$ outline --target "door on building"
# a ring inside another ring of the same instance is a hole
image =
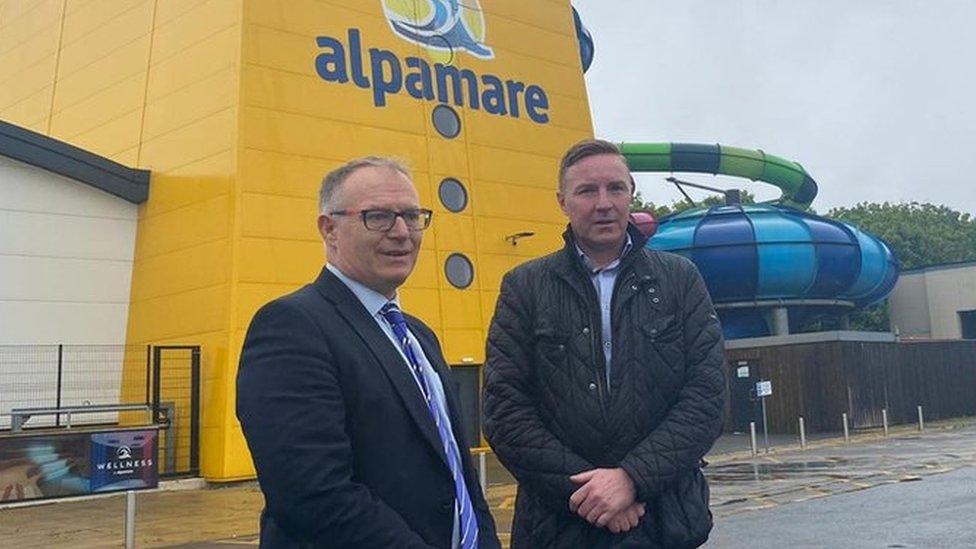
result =
[[[451,368],[453,377],[459,384],[460,409],[459,413],[469,444],[473,447],[481,447],[481,365],[464,364],[466,365],[452,365]]]
[[[756,383],[760,381],[759,361],[754,359],[748,360],[734,360],[731,365],[730,392],[732,424],[733,432],[749,432],[749,422],[755,422],[758,430],[762,428],[761,404],[756,395]]]
[[[959,311],[958,313],[960,318],[961,332],[961,337],[964,339],[976,339],[976,310],[971,310],[969,311]]]

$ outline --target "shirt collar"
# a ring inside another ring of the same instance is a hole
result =
[[[583,250],[582,250],[577,243],[576,249],[579,256],[592,275],[600,274],[600,272],[612,270],[619,267],[620,261],[631,249],[633,246],[633,241],[630,234],[626,234],[627,238],[624,246],[620,254],[615,259],[605,266],[601,268],[595,269]]]
[[[392,300],[377,292],[369,288],[361,283],[348,277],[332,264],[327,263],[325,267],[344,283],[353,293],[370,314],[375,317],[386,304],[390,302],[396,303],[399,308],[399,299],[397,294]]]

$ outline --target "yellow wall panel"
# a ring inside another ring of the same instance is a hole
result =
[[[496,57],[505,60],[503,56],[510,51],[518,51],[537,59],[570,65],[579,64],[579,48],[574,36],[550,30],[554,25],[548,28],[529,25],[513,19],[494,16],[490,10],[485,14],[486,25],[489,30],[489,43],[494,42],[496,50]],[[532,37],[527,41],[532,45],[526,48],[527,37]],[[569,12],[568,6],[565,11]]]
[[[377,153],[380,148],[388,155],[399,156],[409,160],[416,171],[427,171],[425,141],[422,136],[370,127],[359,126],[306,116],[250,107],[246,107],[242,120],[243,146],[268,151],[276,151],[315,157],[345,160]]]
[[[85,149],[98,152],[103,155],[110,156],[139,144],[139,133],[142,117],[141,109],[137,109],[74,136],[64,136],[65,140]]]
[[[241,151],[241,166],[239,178],[240,190],[245,191],[272,193],[293,197],[310,198],[317,197],[322,178],[329,171],[339,166],[342,162],[338,160],[331,160],[246,148]]]
[[[467,142],[460,140],[446,140],[438,136],[427,139],[428,159],[431,173],[436,176],[435,190],[444,177],[451,176],[460,179],[464,182],[470,175]],[[430,106],[426,107],[424,121],[430,128],[428,133],[435,133],[430,119]]]
[[[154,0],[142,0],[126,11],[113,10],[109,13],[101,13],[97,10],[80,10],[66,15],[64,26],[64,38],[59,65],[59,74],[67,76],[82,70],[91,65],[96,61],[127,47],[134,42],[150,35]],[[144,51],[143,62],[147,59]]]
[[[291,73],[252,65],[245,68],[244,77],[247,94],[247,105],[322,118],[326,118],[361,125],[422,134],[425,127],[424,113],[419,104],[407,96],[399,95],[388,96],[386,109],[361,108],[337,110],[334,105],[341,104],[350,105],[358,103],[368,103],[372,101],[370,92],[354,86],[339,85],[326,82],[316,76]],[[307,43],[302,49],[307,50]]]
[[[141,216],[151,217],[195,203],[230,194],[233,184],[232,172],[235,164],[235,157],[231,149],[164,173],[154,172],[150,185],[150,199],[141,206]]]
[[[483,10],[488,15],[521,22],[523,25],[542,28],[554,33],[567,34],[575,29],[568,1],[564,0],[549,4],[545,2],[526,2],[522,0],[491,0],[480,3]],[[491,41],[496,38],[490,33],[494,26],[490,25],[487,39]]]
[[[0,29],[8,25],[14,25],[20,22],[35,10],[52,0],[6,0],[0,3]]]
[[[304,199],[267,194],[245,193],[241,195],[241,225],[240,236],[265,237],[316,242],[321,240],[315,224],[318,210],[316,199],[312,198]]]
[[[209,2],[211,0],[164,0],[166,1],[157,2],[155,18],[155,26],[161,27],[180,17],[192,12],[192,11],[200,6]],[[240,0],[222,0],[228,10],[239,10]]]
[[[59,64],[54,106],[55,113],[86,99],[122,80],[138,75],[146,70],[149,51],[150,36],[146,34],[134,41],[96,60],[82,69],[69,74],[65,72],[63,65]]]
[[[480,297],[480,292],[472,286],[467,289],[456,289],[448,286],[441,291],[441,303],[442,325],[445,330],[452,329],[465,329],[480,330],[482,326],[482,321]]]
[[[437,249],[452,252],[473,252],[476,248],[474,221],[473,217],[446,213],[435,214],[429,233],[433,230]]]
[[[480,181],[473,188],[473,200],[477,205],[477,212],[479,216],[493,217],[505,219],[514,219],[535,222],[543,222],[558,223],[565,218],[559,209],[553,191],[531,187],[526,187]]]
[[[147,104],[143,129],[144,139],[150,139],[206,118],[235,105],[238,94],[238,70],[234,67],[229,67]]]
[[[142,300],[132,299],[128,339],[138,341],[156,341],[171,338],[180,338],[184,341],[192,341],[196,335],[222,330],[227,326],[230,287],[226,284],[188,291],[177,295],[166,296]]]
[[[153,60],[165,60],[192,46],[228,29],[239,27],[241,20],[241,0],[211,0],[187,7],[187,11],[160,24],[153,41]]]
[[[435,252],[431,250],[422,250],[419,255],[415,269],[407,280],[405,285],[415,289],[419,289],[436,290],[439,286],[439,273],[442,268]]]
[[[140,166],[161,171],[169,171],[215,155],[233,147],[237,119],[235,108],[228,108],[152,139],[145,140],[141,151]]]
[[[49,119],[51,100],[51,96],[53,92],[53,86],[47,86],[28,97],[3,109],[0,109],[0,119],[15,124],[26,127],[43,134],[47,129]]]
[[[310,49],[317,51],[314,37],[324,35],[339,39],[348,46],[346,39],[348,29],[354,28],[361,31],[364,52],[371,47],[402,51],[409,50],[416,51],[416,47],[398,38],[391,33],[379,1],[367,4],[372,9],[351,9],[332,3],[321,2],[314,0],[289,0],[285,2],[278,1],[248,2],[245,6],[245,22],[250,26],[256,25],[307,37]],[[245,47],[247,61],[265,65],[266,52]],[[295,65],[295,72],[314,71],[314,65]],[[245,33],[245,45],[249,42],[251,27]],[[361,6],[365,2],[355,2]],[[256,42],[248,45],[255,46]]]
[[[239,65],[239,53],[240,27],[230,27],[214,34],[165,59],[159,59],[158,55],[153,56],[149,72],[149,84],[147,92],[147,101],[152,102],[194,83],[204,80],[214,74]]]
[[[110,22],[142,13],[133,11],[139,9],[146,10],[146,4],[153,4],[144,0],[68,0],[65,13],[65,30],[61,45],[65,48],[72,48],[80,41],[87,39],[91,34],[96,33]]]
[[[137,165],[138,159],[138,146],[136,146],[108,156],[111,160],[127,166],[132,166]]]
[[[145,83],[145,75],[141,73],[136,74],[98,91],[93,95],[54,114],[52,118],[51,133],[69,138],[90,130],[137,110],[141,113]]]
[[[58,19],[56,16],[49,19],[47,28],[38,29],[26,35],[27,39],[23,41],[13,42],[8,42],[9,38],[3,35],[15,29],[0,28],[0,83],[5,82],[22,71],[57,53],[58,26]]]
[[[227,428],[227,434],[225,451],[226,457],[220,481],[228,481],[241,480],[253,478],[256,474],[248,449],[239,424],[235,426],[231,426]]]
[[[137,262],[150,257],[192,247],[229,236],[230,196],[219,196],[205,201],[193,203],[185,207],[149,217],[141,217],[136,242],[136,258]]]
[[[237,311],[232,321],[231,330],[246,330],[254,314],[264,305],[274,299],[296,290],[304,284],[282,284],[240,282],[236,284],[235,304]],[[236,372],[236,362],[233,366]]]
[[[439,336],[446,361],[450,364],[479,364],[484,362],[484,349],[485,333],[479,329],[444,329]]]
[[[147,257],[142,262],[143,267],[134,273],[132,283],[132,295],[142,299],[146,299],[178,294],[184,292],[228,283],[230,273],[228,268],[231,252],[228,239],[224,238],[169,252]],[[170,269],[170,265],[180,265],[181,269]]]
[[[561,235],[565,228],[567,222],[565,218],[548,223],[532,220],[525,220],[502,218],[478,217],[476,221],[476,235],[479,253],[508,255],[520,257],[524,260],[543,255],[561,247],[563,243]],[[519,239],[517,245],[513,245],[504,237],[521,232],[533,232],[534,236]],[[493,286],[486,283],[486,287]]]
[[[51,55],[5,80],[0,87],[0,112],[22,101],[29,100],[33,95],[42,93],[44,89],[50,87],[55,68],[56,57]]]
[[[442,326],[441,317],[441,309],[440,305],[441,293],[435,289],[417,288],[406,285],[398,290],[398,294],[404,311],[421,319],[431,328],[436,331],[440,331]]]
[[[561,156],[551,157],[495,148],[487,146],[473,145],[469,147],[471,159],[471,168],[472,176],[478,180],[486,180],[504,183],[512,183],[524,186],[535,186],[552,191],[554,201],[557,185],[559,160]]]
[[[319,241],[312,242],[248,237],[243,237],[238,240],[237,261],[238,266],[237,281],[242,282],[270,282],[276,284],[300,285],[310,282],[318,275],[325,257],[323,244]]]
[[[497,116],[479,112],[470,112],[466,119],[467,125],[466,134],[469,140],[473,144],[523,152],[558,158],[573,144],[585,138],[592,136],[591,132],[569,129],[553,126],[541,126],[522,119],[517,119],[507,116]]]

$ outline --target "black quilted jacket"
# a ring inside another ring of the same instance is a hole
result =
[[[723,343],[720,326],[700,274],[691,262],[680,256],[643,249],[646,239],[632,226],[628,229],[635,245],[623,259],[612,299],[613,352],[609,385],[600,340],[600,317],[596,292],[567,229],[565,249],[521,265],[505,275],[488,339],[485,387],[485,433],[498,457],[519,482],[512,536],[512,548],[674,547],[703,544],[711,527],[707,487],[700,470],[702,459],[722,430],[725,392]],[[647,503],[647,513],[636,528],[619,536],[593,526],[569,511],[568,498],[579,487],[568,479],[571,475],[597,467],[623,467],[635,483],[638,501]]]

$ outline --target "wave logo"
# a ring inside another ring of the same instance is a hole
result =
[[[425,47],[437,61],[451,62],[454,51],[465,51],[481,59],[494,59],[493,50],[485,44],[485,25],[483,13],[478,0],[381,0],[387,18],[393,31],[402,38]]]

